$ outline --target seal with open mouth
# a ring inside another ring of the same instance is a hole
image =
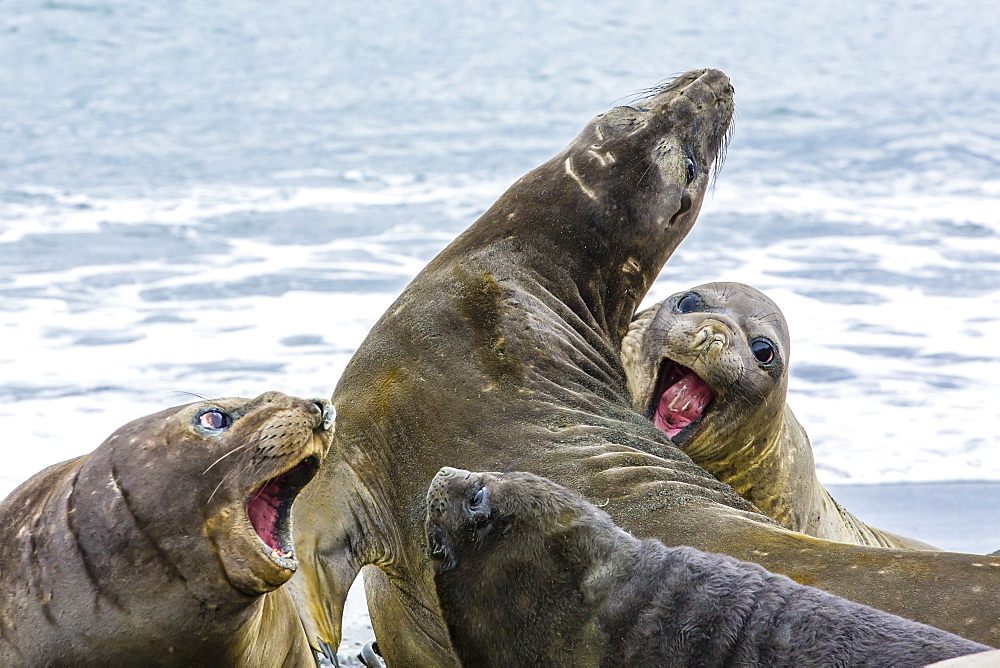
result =
[[[1000,578],[1000,559],[936,552],[891,550],[821,540],[783,528],[694,462],[633,408],[619,355],[636,308],[665,262],[694,224],[733,113],[733,89],[724,72],[708,69],[685,73],[631,106],[617,107],[592,119],[564,150],[517,181],[481,217],[428,264],[373,327],[343,373],[333,394],[338,430],[330,456],[295,508],[296,536],[301,566],[290,586],[311,641],[330,655],[339,643],[342,612],[349,588],[362,566],[375,635],[388,665],[450,666],[457,662],[439,609],[422,525],[426,487],[442,465],[474,470],[502,470],[510,466],[544,475],[592,500],[633,535],[735,556],[842,596],[990,644],[1000,643],[1000,600],[983,596]]]
[[[283,586],[298,568],[291,528],[291,507],[300,491],[315,475],[331,443],[333,410],[326,401],[297,399],[273,391],[252,399],[219,399],[173,408],[126,423],[90,454],[49,467],[22,484],[0,504],[0,661],[5,665],[124,665],[157,664],[276,666],[309,664],[315,661],[293,604]]]
[[[915,549],[938,549],[931,545],[867,525],[839,505],[818,481],[809,438],[786,403],[790,344],[787,324],[778,306],[760,291],[740,283],[719,282],[701,285],[676,294],[637,315],[622,345],[622,358],[635,410],[648,416],[658,428],[697,463],[784,526],[820,538],[866,545]]]
[[[638,540],[615,525],[610,517],[568,489],[531,473],[477,473],[445,467],[434,477],[427,493],[426,531],[429,548],[435,560],[435,582],[452,643],[463,665],[478,666],[723,666],[914,666],[989,650],[985,645],[799,584],[756,565],[686,547],[668,548],[655,539]]]

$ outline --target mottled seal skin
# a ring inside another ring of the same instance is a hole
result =
[[[436,561],[435,582],[452,643],[463,665],[486,666],[880,666],[899,668],[990,650],[982,644],[802,585],[750,563],[685,547],[668,548],[655,539],[638,540],[615,525],[609,516],[568,489],[531,473],[477,473],[445,467],[436,475],[428,489],[426,527],[429,548]]]
[[[760,291],[740,283],[720,282],[701,285],[678,293],[636,315],[622,346],[622,360],[635,410],[648,416],[656,426],[697,463],[783,526],[819,538],[865,545],[914,549],[937,549],[933,545],[868,526],[838,504],[818,481],[809,438],[786,403],[790,344],[787,324],[778,306]]]
[[[270,392],[253,399],[219,399],[173,408],[131,422],[119,429],[92,453],[48,468],[26,481],[0,504],[0,661],[4,665],[212,665],[273,666],[313,664],[315,660],[289,595],[282,587],[298,568],[291,537],[290,506],[301,488],[312,479],[331,443],[333,409],[326,401],[308,401]]]
[[[457,661],[438,607],[423,527],[425,491],[434,474],[445,464],[472,470],[502,470],[510,466],[541,474],[586,496],[634,535],[736,556],[845,597],[992,644],[1000,638],[1000,604],[979,592],[1000,582],[1000,559],[857,546],[816,539],[781,527],[686,456],[632,406],[619,353],[635,310],[662,266],[693,225],[734,109],[729,79],[718,70],[700,70],[682,75],[634,107],[618,107],[592,120],[566,149],[516,182],[481,218],[429,263],[374,326],[343,373],[332,397],[339,419],[331,455],[296,507],[296,539],[301,566],[290,585],[313,646],[331,651],[339,644],[342,609],[351,583],[364,565],[369,607],[380,650],[389,665],[455,665]]]

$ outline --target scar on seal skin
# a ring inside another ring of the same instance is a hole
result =
[[[331,444],[334,410],[327,401],[298,399],[271,391],[253,399],[219,399],[173,408],[126,423],[92,453],[49,467],[22,484],[0,504],[0,662],[4,665],[215,665],[272,666],[312,664],[315,659],[291,599],[282,587],[299,567],[292,538],[291,507],[299,493],[314,477]]]
[[[655,539],[638,540],[615,525],[608,515],[568,489],[530,473],[477,473],[445,467],[434,477],[427,494],[426,534],[435,569],[435,582],[452,643],[464,666],[549,666],[809,666],[822,665],[913,666],[988,650],[984,645],[799,584],[756,565],[686,547],[668,548]]]
[[[778,306],[764,294],[745,284],[721,282],[704,284],[676,294],[636,315],[622,346],[622,359],[635,409],[650,418],[657,427],[697,463],[787,528],[820,538],[864,545],[936,551],[932,545],[867,525],[837,503],[818,481],[809,438],[785,402],[788,382],[790,339],[787,324]]]

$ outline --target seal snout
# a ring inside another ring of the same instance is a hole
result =
[[[311,399],[312,411],[316,416],[318,421],[317,429],[325,431],[330,431],[335,424],[336,412],[333,406],[328,401],[321,399]]]
[[[466,490],[473,485],[472,479],[474,475],[470,471],[448,467],[442,467],[435,476],[431,483],[426,497],[428,513],[428,518],[443,521],[450,515],[454,500],[462,497]]]
[[[734,94],[734,89],[728,76],[720,70],[705,68],[687,72],[675,78],[662,87],[653,98],[646,103],[650,106],[654,107],[674,102],[682,96],[698,100],[707,99],[730,102]]]
[[[452,534],[465,531],[488,520],[489,516],[489,503],[488,494],[482,477],[469,471],[450,467],[442,467],[434,477],[427,492],[427,514],[425,526],[429,549],[432,558],[440,561],[438,572],[447,572],[457,567],[458,561]]]
[[[691,346],[692,352],[703,355],[717,355],[729,349],[734,338],[733,329],[719,319],[709,318],[704,321],[692,337]]]

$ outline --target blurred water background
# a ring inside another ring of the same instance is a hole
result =
[[[992,1],[787,3],[702,3],[667,1],[507,2],[173,2],[8,0],[0,4],[0,432],[4,444],[0,497],[43,466],[89,451],[128,420],[194,399],[186,393],[248,397],[273,388],[302,396],[329,396],[342,369],[377,317],[424,264],[472,221],[514,180],[564,147],[590,117],[685,69],[708,66],[724,69],[735,84],[738,113],[727,162],[695,228],[659,278],[647,303],[703,281],[734,280],[753,284],[777,300],[789,320],[793,342],[789,402],[812,438],[821,479],[830,484],[1000,481],[1000,45],[1000,14]],[[1000,547],[996,522],[985,538]]]

